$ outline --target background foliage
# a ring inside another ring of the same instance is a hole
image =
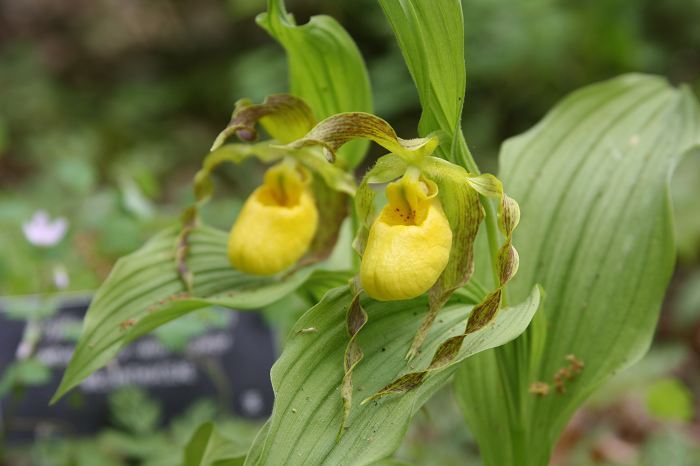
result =
[[[266,94],[287,90],[285,53],[252,19],[265,8],[264,0],[125,2],[32,0],[0,3],[0,245],[0,271],[0,295],[25,294],[51,289],[46,262],[61,261],[69,271],[71,290],[96,289],[118,257],[136,249],[154,232],[167,225],[191,199],[190,181],[214,138],[228,120],[235,101],[242,96],[259,103]],[[554,1],[464,0],[467,87],[462,124],[469,144],[483,171],[496,172],[496,154],[502,141],[531,127],[554,103],[571,90],[630,70],[666,75],[673,83],[686,82],[700,95],[700,32],[696,26],[700,5],[696,0],[642,0]],[[694,464],[699,438],[694,433],[700,378],[697,362],[700,352],[700,158],[696,153],[681,164],[672,182],[679,259],[652,353],[639,366],[612,380],[572,421],[554,455],[559,464],[605,461],[619,464]],[[325,13],[335,17],[351,33],[367,62],[374,92],[375,114],[390,121],[402,137],[414,136],[420,111],[418,96],[386,18],[374,0],[293,0],[286,5],[302,25],[310,15]],[[444,426],[460,422],[453,402],[443,397],[430,402],[431,424],[418,419],[397,455],[420,464],[478,464],[478,455],[466,427],[459,427],[459,436]],[[227,168],[216,173],[217,197],[201,211],[207,224],[228,229],[246,195],[259,183],[263,168],[251,159],[241,169]],[[67,239],[49,251],[38,252],[22,237],[21,226],[39,208],[68,218],[71,224]],[[294,296],[265,310],[282,328],[297,320],[287,310],[305,311],[308,297]],[[115,454],[113,461],[143,458],[130,452]],[[374,159],[370,156],[357,171],[360,176]],[[655,382],[661,374],[673,383]],[[420,439],[431,439],[429,452]],[[673,451],[673,463],[663,452]],[[435,448],[437,440],[448,446]]]

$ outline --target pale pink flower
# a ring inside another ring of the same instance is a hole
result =
[[[47,212],[43,210],[35,211],[31,221],[22,223],[22,229],[25,236],[29,242],[36,246],[43,247],[50,247],[55,245],[62,240],[68,228],[68,222],[64,217],[59,217],[51,222]]]

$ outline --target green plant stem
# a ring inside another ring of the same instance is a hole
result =
[[[453,140],[451,153],[453,158],[452,162],[463,167],[469,172],[480,176],[481,173],[472,156],[467,145],[462,132],[460,128],[455,135],[456,136]]]
[[[232,414],[232,408],[231,395],[232,391],[229,379],[218,361],[211,358],[203,358],[202,360],[196,361],[205,374],[210,378],[216,389],[221,409],[228,414]]]

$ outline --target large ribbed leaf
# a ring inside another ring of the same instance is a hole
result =
[[[270,372],[276,399],[273,416],[257,437],[245,465],[301,465],[356,466],[372,464],[390,455],[399,445],[404,437],[411,418],[425,401],[443,385],[463,359],[486,349],[501,345],[513,339],[525,329],[539,306],[540,294],[537,286],[521,305],[501,311],[493,325],[467,337],[455,364],[430,373],[419,387],[404,393],[386,396],[360,406],[358,401],[373,394],[393,380],[416,369],[426,368],[440,343],[463,330],[472,307],[452,301],[444,308],[422,347],[422,351],[408,364],[404,358],[428,306],[427,295],[407,301],[378,302],[361,293],[360,303],[370,318],[358,336],[365,358],[354,368],[353,381],[355,403],[347,420],[345,432],[337,439],[343,411],[340,389],[344,373],[342,362],[349,337],[346,328],[346,312],[354,296],[346,286],[330,290],[319,304],[302,316],[291,333],[281,356]],[[315,331],[297,332],[314,327]]]
[[[554,443],[577,406],[601,383],[642,356],[650,344],[663,297],[673,269],[675,256],[673,226],[668,187],[670,174],[680,158],[700,141],[700,114],[697,101],[687,88],[673,89],[661,78],[638,75],[627,75],[574,92],[554,108],[534,129],[505,143],[500,157],[503,186],[520,204],[522,219],[513,240],[520,254],[520,271],[508,286],[512,300],[522,299],[536,282],[547,291],[546,316],[512,343],[468,360],[457,372],[455,389],[460,406],[474,432],[486,465],[546,465]],[[527,393],[534,382],[549,383],[549,395]],[[585,364],[581,373],[575,372],[578,362]],[[558,374],[560,390],[554,378]]]
[[[460,121],[465,90],[464,38],[462,9],[460,0],[378,0],[382,7],[394,31],[409,69],[418,89],[423,111],[419,125],[419,134],[423,137],[436,130],[443,130],[453,137],[462,138]],[[447,159],[450,149],[449,144],[438,148],[435,154]]]
[[[290,92],[304,99],[312,108],[316,117],[320,121],[332,115],[343,112],[372,112],[371,92],[368,75],[361,55],[354,41],[336,20],[326,15],[315,16],[305,25],[297,26],[292,15],[287,13],[282,0],[268,0],[268,11],[258,16],[257,22],[281,43],[287,52],[290,74]],[[338,155],[347,162],[348,167],[352,169],[360,163],[368,148],[368,141],[357,140],[343,147]]]
[[[107,279],[98,290],[85,316],[83,332],[52,403],[95,371],[106,364],[128,343],[158,326],[194,310],[213,305],[242,310],[259,308],[279,299],[302,285],[312,272],[307,269],[288,276],[280,275],[263,277],[246,274],[232,268],[226,254],[228,233],[202,226],[193,230],[188,237],[189,250],[184,262],[194,275],[193,291],[195,296],[190,296],[179,274],[175,258],[175,248],[180,229],[171,227],[158,234],[137,251],[119,260]]]

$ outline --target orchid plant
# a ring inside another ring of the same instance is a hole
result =
[[[454,376],[454,393],[487,465],[546,465],[553,445],[573,412],[599,384],[642,356],[650,340],[673,265],[672,217],[668,201],[668,170],[700,141],[698,102],[687,88],[676,90],[657,77],[628,75],[585,88],[564,99],[534,129],[503,144],[499,177],[480,173],[466,142],[460,124],[465,91],[464,24],[459,0],[380,0],[413,76],[424,110],[414,138],[402,139],[388,122],[372,114],[369,81],[360,53],[348,34],[331,17],[319,16],[298,27],[280,0],[271,0],[258,22],[287,50],[291,93],[269,96],[260,105],[241,99],[194,180],[195,203],[185,209],[180,224],[162,232],[141,249],[120,260],[96,296],[86,316],[83,333],[54,401],[110,361],[124,345],[162,324],[201,307],[219,305],[243,310],[260,308],[300,289],[324,290],[323,298],[299,319],[270,375],[276,396],[273,414],[245,454],[233,453],[211,423],[201,426],[184,452],[185,464],[211,464],[223,460],[246,465],[371,465],[390,457],[401,441],[411,419],[429,397]],[[250,195],[229,233],[203,225],[197,212],[215,192],[209,175],[222,162],[237,163],[252,155],[269,164],[263,184]],[[362,261],[343,273],[325,270],[324,263],[334,249],[351,247],[337,238],[346,220],[356,227],[353,247]],[[366,154],[368,140],[388,150],[356,184],[353,172]],[[272,139],[257,143],[259,125]],[[375,203],[376,192],[386,193],[387,205]]]

